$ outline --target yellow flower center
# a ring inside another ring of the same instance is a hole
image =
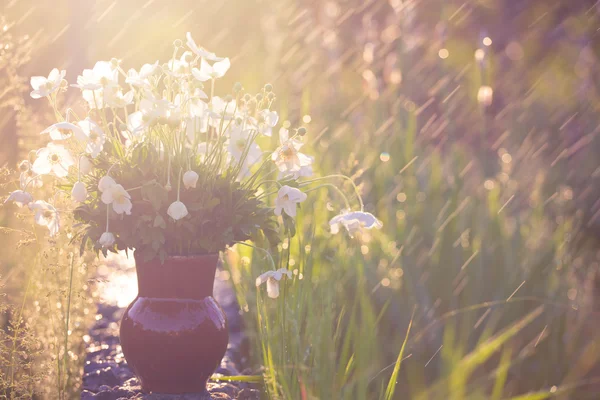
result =
[[[281,153],[284,159],[288,160],[294,157],[295,153],[294,149],[289,146],[286,146],[284,150]]]
[[[236,142],[236,147],[241,151],[243,151],[245,149],[246,145],[246,140],[242,139],[238,139]]]
[[[46,219],[51,219],[53,217],[53,213],[49,210],[47,210],[43,212],[43,217]]]
[[[56,154],[52,154],[49,156],[49,160],[52,164],[56,164],[59,163],[60,159],[60,157]]]
[[[58,131],[63,137],[69,136],[71,133],[71,131],[67,129],[61,128],[59,128]]]

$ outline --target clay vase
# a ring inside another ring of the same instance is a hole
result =
[[[147,393],[201,393],[206,391],[207,380],[219,365],[225,353],[229,339],[226,315],[213,297],[213,287],[218,255],[180,256],[169,256],[162,265],[159,259],[144,263],[142,255],[134,252],[138,281],[138,295],[127,308],[122,318],[120,328],[120,339],[123,352],[128,364],[141,383],[142,390]]]

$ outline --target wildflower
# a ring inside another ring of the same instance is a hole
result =
[[[177,221],[183,218],[188,215],[188,211],[185,205],[185,204],[178,200],[174,202],[168,207],[167,214],[176,221]]]
[[[292,277],[292,272],[284,268],[282,268],[276,271],[268,271],[260,275],[256,280],[256,285],[257,287],[266,282],[267,284],[267,293],[270,298],[277,298],[279,295],[279,281],[286,275],[290,280]]]
[[[193,39],[190,32],[187,32],[186,36],[187,40],[186,45],[191,49],[193,53],[202,58],[212,61],[221,61],[225,58],[217,57],[214,53],[210,52],[203,48],[198,46]]]
[[[72,199],[80,203],[85,201],[87,197],[87,190],[85,185],[81,181],[77,181],[73,186],[71,193],[71,195]]]
[[[312,164],[313,159],[304,154],[299,152],[300,149],[304,144],[298,140],[289,138],[289,131],[283,127],[280,131],[280,141],[281,145],[272,155],[272,160],[274,161],[280,172],[286,173],[300,171],[302,167],[308,166]]]
[[[307,194],[300,191],[299,189],[284,185],[279,189],[277,197],[275,201],[275,208],[274,212],[278,216],[282,214],[282,210],[290,217],[296,217],[296,204],[300,203],[306,200]]]
[[[101,128],[92,120],[90,118],[86,118],[86,119],[78,122],[80,130],[76,132],[77,136],[76,135],[77,139],[85,143],[86,149],[85,147],[86,152],[92,156],[92,158],[96,158],[102,150],[105,142],[105,135]]]
[[[132,207],[131,198],[130,194],[124,189],[122,185],[115,183],[102,191],[101,199],[104,204],[112,204],[113,210],[118,214],[124,214],[130,215]],[[100,189],[100,183],[99,186]]]
[[[192,188],[196,188],[196,185],[199,178],[199,175],[194,171],[190,170],[183,174],[183,182],[186,189]]]
[[[100,179],[98,185],[98,189],[102,192],[106,191],[106,190],[115,185],[117,184],[114,180],[114,179],[107,175],[106,175]]]
[[[59,230],[60,226],[60,221],[58,212],[55,207],[48,203],[41,200],[39,200],[29,204],[30,209],[36,213],[34,218],[36,223],[41,226],[46,226],[49,230],[50,235],[51,237],[57,234]]]
[[[43,182],[41,176],[35,174],[31,169],[31,163],[27,160],[23,160],[19,165],[20,176],[19,180],[21,189],[25,190],[24,189],[30,185],[31,185],[35,188],[40,188],[43,186]]]
[[[87,157],[83,156],[81,156],[79,162],[79,170],[80,174],[86,175],[90,173],[93,167],[93,165]]]
[[[124,94],[121,90],[108,90],[104,92],[103,99],[107,106],[114,108],[123,108],[128,105],[132,104],[134,96],[134,90],[130,90]]]
[[[179,60],[175,59],[168,62],[165,72],[173,76],[181,78],[186,77],[191,73],[190,64],[193,60],[193,55],[191,51],[187,51],[182,54]]]
[[[125,82],[135,87],[142,88],[149,88],[150,84],[148,78],[153,75],[156,71],[158,67],[158,60],[153,64],[144,64],[140,69],[139,73],[133,68],[128,70],[127,75]]]
[[[101,236],[98,242],[102,247],[109,247],[113,246],[116,240],[114,234],[110,232],[104,232]]]
[[[85,69],[77,79],[77,84],[71,86],[76,87],[84,91],[93,91],[105,88],[118,86],[118,70],[111,62],[103,61],[99,61],[94,65],[93,69]]]
[[[215,62],[212,66],[202,58],[201,60],[200,69],[196,68],[192,68],[192,73],[195,78],[202,82],[223,77],[230,67],[230,61],[228,57],[220,61]]]
[[[42,131],[40,134],[49,134],[51,140],[56,141],[65,140],[71,137],[73,133],[77,133],[81,130],[77,125],[67,122],[61,122],[54,124]]]
[[[38,174],[46,174],[51,173],[60,178],[67,176],[69,167],[75,164],[71,155],[65,147],[59,144],[49,143],[46,147],[37,151],[37,158],[32,167],[32,171]]]
[[[251,121],[252,123],[260,133],[271,138],[272,134],[272,128],[277,124],[279,117],[276,111],[273,111],[266,109],[259,111],[257,121]]]
[[[243,163],[244,167],[249,167],[258,161],[259,161],[262,156],[262,151],[258,145],[254,141],[250,142],[250,138],[251,130],[243,130],[241,126],[235,126],[231,132],[228,144],[228,151],[233,158],[238,162],[245,156]]]
[[[333,218],[329,222],[331,233],[335,234],[339,232],[339,226],[342,225],[349,233],[351,238],[355,232],[359,231],[363,228],[369,229],[376,228],[380,228],[384,225],[377,218],[370,213],[359,211],[353,212],[344,212]]]
[[[60,89],[62,80],[66,74],[66,70],[59,70],[55,67],[50,73],[47,78],[40,76],[35,76],[31,77],[30,81],[31,85],[34,90],[30,94],[32,98],[36,99],[48,96],[53,93]]]
[[[11,201],[15,203],[18,207],[22,207],[29,204],[33,202],[33,198],[31,194],[22,190],[16,190],[12,192],[11,192],[7,199],[5,200],[4,204],[5,204]]]

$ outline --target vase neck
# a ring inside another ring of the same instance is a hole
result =
[[[200,300],[213,294],[213,286],[218,258],[218,254],[191,256],[168,256],[162,264],[159,259],[143,263],[143,255],[136,252],[135,257],[138,282],[138,296],[143,297],[184,299],[196,299]]]

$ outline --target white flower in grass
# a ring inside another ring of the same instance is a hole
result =
[[[134,94],[134,90],[130,90],[124,94],[121,90],[106,90],[104,93],[104,99],[105,104],[109,107],[116,108],[123,108],[133,103]]]
[[[183,174],[183,178],[182,178],[184,185],[186,189],[192,188],[196,188],[196,185],[199,178],[199,175],[195,172],[196,171],[190,170]]]
[[[100,192],[104,192],[105,191],[116,184],[116,183],[113,178],[107,175],[106,175],[100,179],[98,184],[98,188]]]
[[[188,215],[188,211],[185,205],[185,204],[178,200],[174,202],[168,207],[167,214],[176,221],[177,221],[183,218]]]
[[[283,210],[289,217],[295,217],[297,213],[296,212],[296,205],[306,200],[307,194],[298,189],[285,185],[279,189],[277,197],[275,201],[275,209],[274,211],[276,215],[280,216]]]
[[[126,83],[139,88],[149,88],[150,84],[148,78],[153,75],[157,71],[158,67],[158,60],[153,64],[144,64],[138,73],[134,68],[128,70],[127,74]]]
[[[274,161],[280,172],[285,173],[285,174],[300,171],[302,167],[306,167],[312,165],[313,159],[299,151],[303,144],[301,141],[289,138],[289,131],[283,127],[279,132],[281,145],[272,155],[272,160]]]
[[[39,200],[29,204],[30,209],[35,212],[35,221],[38,225],[45,226],[49,229],[50,236],[54,236],[58,233],[60,226],[60,222],[59,215],[55,207],[48,203],[41,200]]]
[[[220,61],[225,58],[215,56],[215,53],[210,52],[203,48],[198,46],[193,39],[190,32],[187,32],[186,37],[187,41],[186,43],[189,48],[198,56],[206,59],[212,61]]]
[[[65,140],[71,137],[74,133],[77,134],[80,132],[81,128],[74,124],[67,122],[60,122],[55,124],[54,124],[42,131],[40,134],[49,134],[51,140],[56,141]]]
[[[357,232],[364,228],[369,229],[376,228],[380,228],[384,225],[375,216],[368,212],[357,211],[353,212],[344,212],[333,218],[329,222],[331,233],[334,234],[338,233],[340,229],[340,225],[344,227],[349,233],[351,237]]]
[[[27,187],[40,188],[43,186],[43,182],[42,177],[35,174],[32,170],[27,170],[29,171],[21,172],[19,180],[20,186],[23,190]]]
[[[101,199],[103,203],[108,205],[112,203],[113,210],[118,214],[124,214],[130,215],[132,207],[131,198],[130,194],[124,189],[122,185],[118,184],[114,184],[102,191]]]
[[[116,240],[114,234],[110,232],[104,232],[101,236],[98,242],[101,246],[105,247],[109,247],[113,246]]]
[[[260,160],[262,156],[262,151],[258,145],[253,140],[250,144],[251,134],[251,130],[243,130],[241,126],[235,126],[231,131],[229,140],[228,141],[228,151],[232,157],[238,163],[246,153],[246,158],[244,161],[244,166],[250,167]]]
[[[33,202],[33,198],[31,194],[22,190],[16,190],[12,192],[11,192],[7,199],[5,200],[4,204],[5,204],[9,202],[14,202],[18,207],[22,207],[29,204]]]
[[[253,117],[250,121],[253,126],[263,135],[270,137],[272,136],[272,128],[275,127],[279,119],[278,112],[265,109],[258,112],[258,118],[256,121]]]
[[[222,98],[218,96],[215,96],[210,100],[209,109],[205,111],[208,116],[208,121],[209,125],[215,128],[219,129],[222,121],[230,121],[235,117],[234,112],[236,109],[236,103],[234,100],[227,102]]]
[[[202,58],[201,60],[200,69],[196,68],[192,68],[192,73],[195,78],[202,82],[223,77],[230,67],[231,66],[229,58],[226,58],[220,61],[215,62],[212,66]]]
[[[41,177],[36,175],[31,169],[31,163],[27,160],[23,160],[19,165],[20,176],[19,180],[20,188],[24,190],[30,186],[34,188],[41,188],[43,185],[43,181]]]
[[[182,54],[179,60],[170,60],[167,64],[167,69],[164,71],[168,74],[175,77],[182,78],[186,77],[191,74],[190,64],[194,59],[193,53],[191,51],[187,51]]]
[[[113,63],[105,61],[99,61],[94,65],[93,69],[85,69],[77,79],[77,84],[71,85],[85,91],[93,91],[109,87],[118,87],[118,70]]]
[[[75,164],[71,155],[65,147],[59,144],[49,143],[46,147],[39,150],[36,152],[37,158],[32,167],[32,171],[37,174],[47,174],[51,173],[60,178],[67,176],[69,167]]]
[[[292,277],[292,272],[284,268],[282,268],[276,271],[268,271],[260,275],[256,280],[256,285],[257,287],[266,282],[267,286],[267,293],[270,298],[277,298],[279,295],[279,281],[286,275],[290,280]]]
[[[103,131],[94,121],[87,117],[86,119],[78,122],[78,126],[82,129],[76,132],[76,138],[85,144],[85,149],[87,153],[91,155],[92,158],[96,158],[102,150],[106,139]]]
[[[81,156],[79,162],[79,172],[84,175],[85,175],[89,174],[92,170],[93,169],[93,165],[87,157],[83,156]]]
[[[83,202],[86,200],[87,196],[87,189],[84,183],[80,181],[77,181],[73,186],[71,194],[72,199],[75,201],[79,202]]]
[[[66,74],[66,70],[59,70],[55,67],[50,73],[47,78],[42,76],[35,76],[31,77],[30,81],[31,85],[34,90],[30,94],[32,98],[36,99],[48,96],[53,93],[60,89],[62,80]]]

